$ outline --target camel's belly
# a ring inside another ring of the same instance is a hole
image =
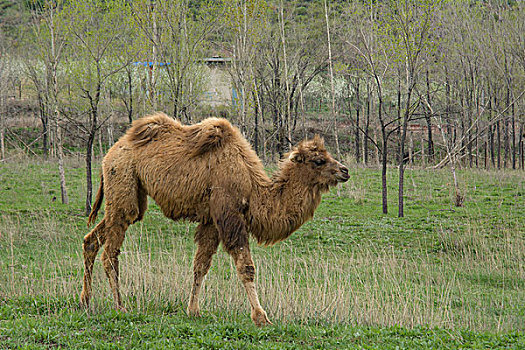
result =
[[[152,196],[152,197],[160,207],[165,216],[173,220],[178,220],[183,219],[198,222],[209,222],[209,195],[202,193],[198,194],[194,193],[190,195],[187,193],[183,194],[173,193],[169,197],[163,196]]]

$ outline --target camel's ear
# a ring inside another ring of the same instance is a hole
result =
[[[324,140],[319,134],[315,134],[315,135],[312,141],[318,146],[320,147],[324,147]]]
[[[299,163],[303,163],[305,159],[303,154],[296,150],[295,150],[290,153],[289,158],[292,162]]]

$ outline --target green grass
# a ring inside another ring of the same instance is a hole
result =
[[[39,309],[29,311],[24,301],[20,310],[9,309],[10,314],[4,322],[0,341],[15,347],[38,348],[53,347],[111,349],[150,348],[243,349],[263,348],[268,349],[295,349],[299,348],[322,349],[360,348],[371,349],[393,349],[406,348],[410,349],[441,348],[447,349],[466,348],[482,349],[507,348],[519,349],[525,346],[524,337],[516,332],[505,334],[477,333],[464,330],[447,330],[418,327],[411,329],[396,327],[355,326],[312,323],[298,323],[278,324],[260,330],[241,317],[224,319],[208,316],[196,320],[177,313],[154,314],[130,313],[125,314],[111,311],[90,316],[78,310],[57,311],[52,305],[47,304]],[[32,301],[33,308],[37,308],[38,302]],[[68,305],[57,305],[61,308]]]
[[[151,203],[143,221],[129,228],[121,256],[121,281],[127,315],[113,311],[108,283],[99,262],[95,264],[93,305],[87,312],[77,307],[83,272],[81,242],[87,231],[83,209],[85,186],[82,160],[68,160],[66,173],[71,204],[61,204],[55,163],[21,158],[0,165],[0,348],[286,348],[446,348],[525,348],[525,174],[518,171],[459,171],[461,188],[466,198],[464,207],[454,208],[449,171],[407,170],[405,218],[397,218],[397,172],[389,169],[389,215],[381,215],[380,172],[374,169],[352,168],[350,181],[326,195],[314,218],[286,241],[269,248],[253,246],[259,294],[274,326],[258,329],[252,325],[245,295],[230,258],[221,250],[217,255],[203,287],[201,307],[204,315],[201,319],[188,318],[184,311],[191,285],[194,223],[174,223],[164,217],[156,205]],[[98,185],[97,168],[93,180]]]

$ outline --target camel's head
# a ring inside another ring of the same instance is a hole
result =
[[[332,157],[332,156],[326,149],[322,138],[317,135],[313,139],[303,141],[289,153],[288,158],[297,168],[299,176],[304,177],[311,183],[326,188],[333,186],[340,182],[346,182],[349,178],[348,169],[343,165]]]

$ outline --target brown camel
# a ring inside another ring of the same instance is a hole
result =
[[[92,270],[97,253],[103,245],[102,261],[113,295],[117,309],[123,310],[118,281],[118,257],[127,226],[142,219],[147,207],[147,195],[153,198],[166,216],[174,220],[185,219],[199,223],[195,235],[197,249],[194,261],[194,280],[187,311],[189,315],[199,316],[199,291],[220,243],[234,260],[238,275],[246,290],[251,307],[251,318],[257,326],[271,324],[259,302],[254,282],[255,268],[250,254],[249,233],[262,245],[271,245],[286,238],[312,217],[321,200],[321,194],[328,191],[329,187],[348,180],[348,170],[327,152],[321,138],[317,136],[296,146],[280,164],[280,170],[271,179],[266,175],[261,162],[241,133],[225,119],[210,118],[194,125],[183,125],[160,112],[135,121],[129,130],[108,152],[103,161],[101,183],[87,225],[94,223],[105,194],[106,206],[104,217],[84,239],[83,247],[85,270],[81,302],[87,307],[91,296]]]

